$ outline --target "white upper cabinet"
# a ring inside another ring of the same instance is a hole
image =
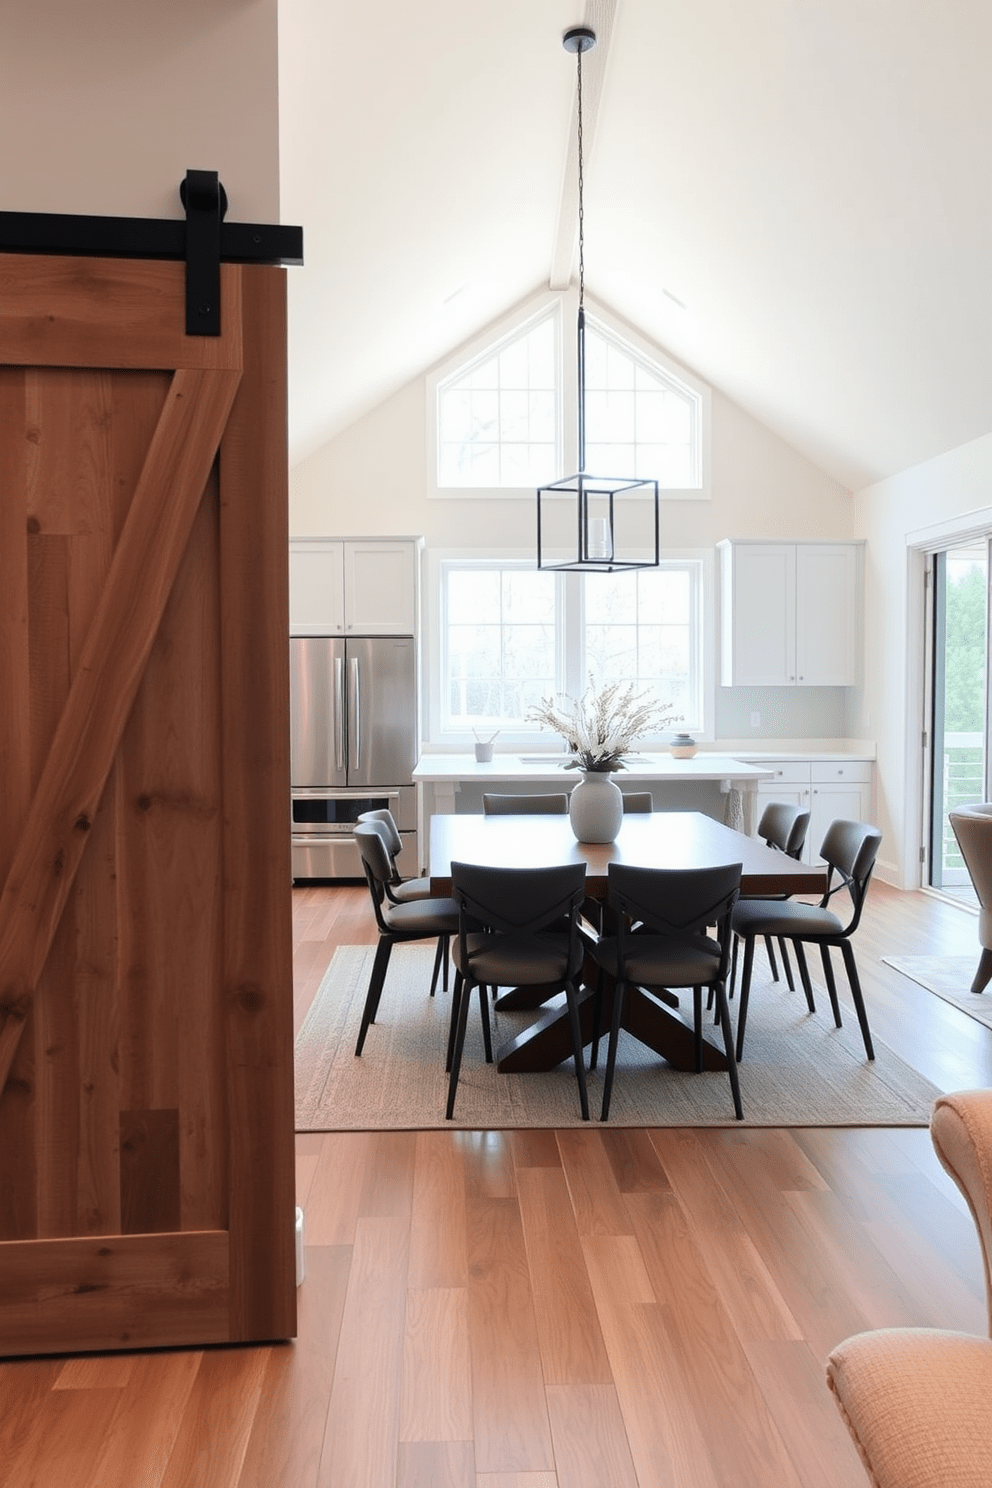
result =
[[[416,633],[419,538],[364,539],[295,538],[290,540],[290,630],[293,635],[412,635]]]
[[[846,686],[856,684],[860,601],[859,597],[859,543],[768,543],[725,540],[718,545],[721,555],[721,681],[723,685],[781,686]]]

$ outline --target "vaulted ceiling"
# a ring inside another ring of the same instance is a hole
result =
[[[524,297],[567,272],[574,244],[574,60],[560,45],[564,29],[587,20],[602,38],[583,63],[589,111],[586,151],[586,288],[853,490],[992,430],[992,3],[988,0],[410,0],[280,0],[282,217],[304,225],[306,266],[290,273],[291,448],[294,460],[304,456]]]

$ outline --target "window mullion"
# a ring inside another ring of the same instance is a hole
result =
[[[573,697],[579,697],[585,689],[584,605],[584,576],[576,573],[564,573],[559,576],[561,598],[560,607],[562,622],[559,646],[561,686],[563,691]]]

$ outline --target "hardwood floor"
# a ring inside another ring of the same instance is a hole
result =
[[[353,1133],[298,1136],[298,1197],[306,1212],[306,1266],[295,1344],[0,1363],[0,1480],[6,1488],[136,1488],[647,1488],[859,1488],[867,1481],[824,1383],[823,1358],[834,1343],[860,1329],[908,1323],[985,1331],[985,1304],[979,1250],[971,1219],[921,1130],[620,1130],[591,1124],[588,1131]],[[943,1089],[992,1084],[992,1032],[879,963],[885,953],[977,954],[976,918],[951,903],[874,884],[855,946],[874,1032]],[[313,887],[294,891],[298,1019],[302,1019],[336,944],[373,940],[365,889]]]

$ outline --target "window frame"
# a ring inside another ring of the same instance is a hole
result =
[[[495,354],[546,316],[554,316],[556,325],[558,462],[557,479],[570,475],[577,467],[577,376],[573,344],[578,305],[577,287],[561,291],[544,291],[526,300],[426,373],[426,494],[428,499],[511,500],[534,498],[535,486],[439,486],[439,394],[447,384]],[[710,442],[712,395],[710,387],[637,330],[587,294],[586,299],[587,324],[664,381],[684,388],[697,400],[699,429],[699,487],[658,487],[662,502],[710,500]]]
[[[431,659],[424,669],[424,696],[425,748],[437,752],[470,753],[476,740],[472,730],[444,727],[442,720],[442,693],[446,684],[445,609],[447,572],[452,568],[504,568],[534,569],[533,551],[510,549],[430,549],[427,554],[426,656]],[[684,723],[702,743],[715,738],[715,566],[713,549],[669,549],[662,554],[662,566],[689,566],[693,574],[694,634],[692,642],[698,667],[698,693],[701,719]],[[557,572],[556,577],[556,663],[561,689],[575,697],[585,690],[586,680],[582,673],[585,624],[582,581],[594,582],[598,576]],[[526,729],[501,727],[496,746],[502,750],[525,749],[529,752],[558,752],[561,743],[555,736],[534,726]],[[643,749],[653,753],[667,746],[671,731],[645,738]]]

